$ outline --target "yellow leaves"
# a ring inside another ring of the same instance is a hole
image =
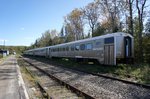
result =
[[[71,12],[70,17],[74,19],[75,19],[81,16],[82,15],[83,15],[82,11],[76,8],[76,9]]]

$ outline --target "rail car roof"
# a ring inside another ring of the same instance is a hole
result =
[[[27,50],[28,51],[39,50],[41,50],[46,48],[48,47],[40,47],[42,48],[38,48]],[[26,52],[26,51],[25,50],[25,52]]]
[[[128,36],[132,38],[133,38],[133,36],[127,33],[121,32],[117,32],[115,33],[107,34],[100,36],[90,38],[79,40],[66,43],[55,45],[45,47],[39,48],[28,50],[29,51],[38,50],[42,49],[41,50],[46,48],[50,48],[51,46],[51,48],[55,47],[59,47],[60,46],[72,44],[77,43],[88,41],[92,40],[96,40],[97,39],[110,37],[115,36],[115,37],[118,36]]]
[[[47,47],[58,47],[63,45],[67,45],[77,43],[88,41],[92,40],[96,40],[101,38],[105,38],[115,36],[128,36],[132,38],[134,37],[130,35],[130,34],[122,32],[117,32],[115,33],[107,34],[100,36],[90,38],[79,40],[66,43],[56,45],[50,46]]]

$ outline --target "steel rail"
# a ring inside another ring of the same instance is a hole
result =
[[[84,70],[81,70],[76,68],[70,68],[70,67],[67,67],[67,68],[66,67],[63,67],[63,68],[69,69],[74,71],[78,71],[83,73],[90,74],[95,76],[103,77],[103,78],[112,79],[112,80],[120,81],[120,82],[126,83],[126,84],[131,84],[131,85],[134,85],[139,87],[142,87],[147,89],[150,89],[150,85],[146,85],[146,84],[140,84],[140,83],[132,82],[133,81],[123,80],[123,79],[120,79],[115,77],[107,76],[102,74],[94,73],[93,72],[89,72]],[[62,66],[59,66],[59,67],[62,67]],[[58,66],[58,65],[57,65]]]
[[[54,76],[42,69],[38,67],[30,62],[23,58],[24,60],[32,66],[33,66],[37,69],[45,74],[59,83],[64,86],[67,86],[65,87],[72,91],[81,96],[84,96],[85,98],[86,99],[95,99],[95,97],[91,96],[86,93],[71,85],[61,80],[57,77]]]
[[[82,72],[84,73],[93,75],[105,78],[114,80],[122,82],[128,84],[134,85],[140,87],[147,88],[145,89],[150,89],[150,85],[142,84],[130,81],[121,79],[114,77],[108,76],[101,74],[90,72],[84,70],[76,69],[78,68],[64,67],[63,65],[59,65],[56,66],[62,67],[63,66],[63,68],[69,69],[72,70]],[[54,64],[54,66],[55,66],[55,65]]]
[[[43,97],[47,99],[52,99],[52,96],[51,98],[47,91],[43,88],[39,81],[35,78],[31,71],[29,69],[28,70],[26,66],[24,66],[26,70],[31,76],[34,80],[34,81],[38,86],[39,87],[41,92],[42,92]]]

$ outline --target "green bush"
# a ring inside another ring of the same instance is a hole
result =
[[[4,57],[2,56],[4,55],[0,54],[0,59]]]

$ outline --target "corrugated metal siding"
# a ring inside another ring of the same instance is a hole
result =
[[[104,64],[109,65],[114,65],[114,45],[105,45],[104,48]]]

